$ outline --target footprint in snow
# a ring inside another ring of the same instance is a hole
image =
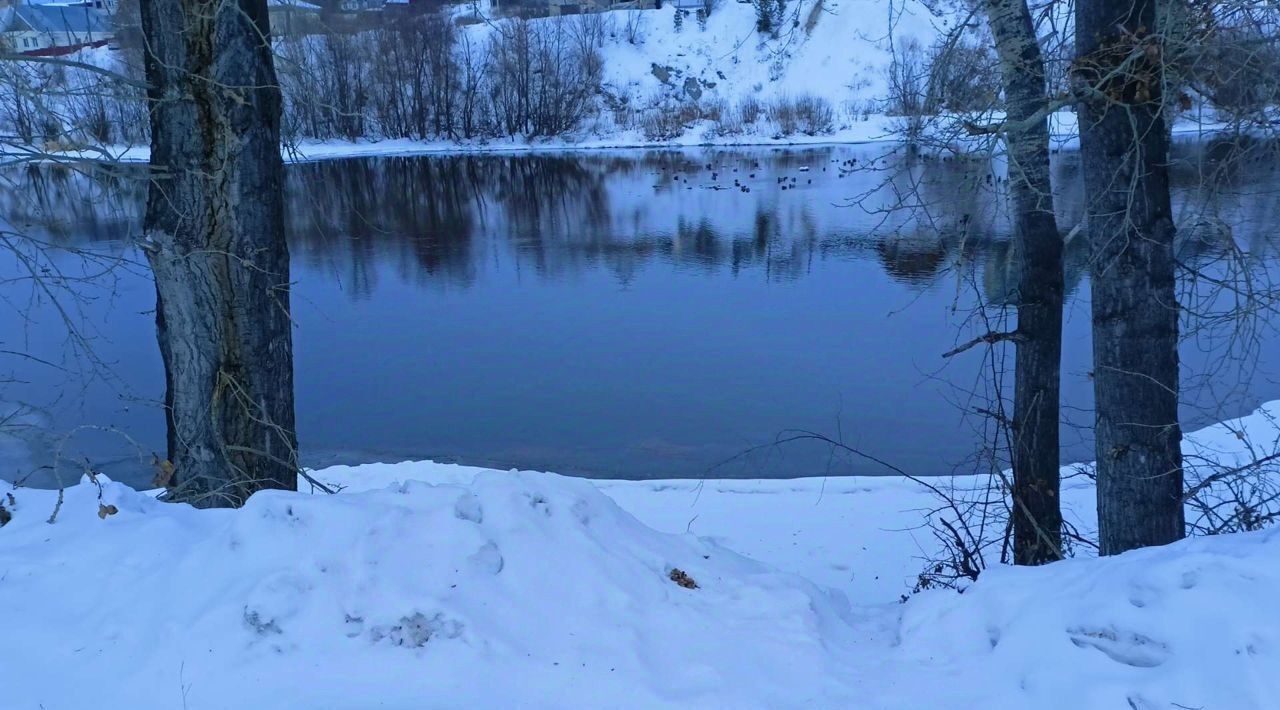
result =
[[[1096,649],[1118,663],[1139,668],[1150,668],[1159,666],[1165,662],[1171,654],[1166,644],[1139,633],[1115,629],[1114,627],[1074,627],[1067,632],[1071,640],[1077,647]]]

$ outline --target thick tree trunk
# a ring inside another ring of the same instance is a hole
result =
[[[1077,53],[1073,82],[1080,99],[1078,107],[1087,214],[1092,252],[1091,275],[1100,553],[1115,554],[1139,547],[1169,543],[1183,537],[1181,433],[1178,421],[1178,312],[1168,167],[1168,137],[1162,113],[1162,49],[1160,38],[1150,33],[1157,25],[1157,0],[1076,0]]]
[[[1013,500],[1014,564],[1037,565],[1061,558],[1061,527],[1059,460],[1059,409],[1063,299],[1063,246],[1056,222],[1051,188],[1044,63],[1026,0],[986,0],[986,10],[999,57],[1006,107],[1005,139],[1020,272],[1016,302],[1019,339],[1016,348],[1012,459],[1014,480]]]
[[[157,285],[157,333],[166,369],[170,459],[174,465],[173,497],[204,506],[236,506],[259,488],[296,488],[297,462],[294,428],[292,353],[289,308],[289,264],[283,224],[283,167],[279,152],[280,98],[268,36],[266,0],[141,0],[142,27],[147,40],[146,73],[151,89],[152,178],[144,227],[144,243]]]

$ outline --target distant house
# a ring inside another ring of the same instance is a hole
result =
[[[58,55],[70,53],[83,48],[106,45],[114,34],[110,15],[100,2],[91,0],[83,3],[21,4],[0,10],[0,33],[9,51],[30,55]]]
[[[548,12],[551,16],[580,14],[591,12],[600,12],[608,9],[610,4],[609,0],[548,0]]]
[[[323,25],[320,20],[322,10],[321,6],[302,0],[267,0],[271,32],[277,36],[311,34],[323,31]]]
[[[386,0],[320,0],[322,7],[320,14],[324,26],[330,31],[345,33],[366,31],[384,26],[388,17],[396,13],[385,13]]]
[[[610,10],[639,10],[658,9],[662,7],[663,0],[546,0],[547,4],[548,14],[552,16],[602,12]]]
[[[439,12],[453,0],[385,0],[382,12],[392,19]]]
[[[380,12],[385,4],[385,0],[340,0],[337,4],[337,8],[340,12],[347,13],[372,12]]]

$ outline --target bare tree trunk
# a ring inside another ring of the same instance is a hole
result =
[[[142,26],[147,41],[146,74],[150,85],[152,177],[144,226],[144,242],[157,287],[157,332],[166,370],[170,460],[174,463],[173,497],[207,507],[240,506],[251,493],[262,488],[296,489],[297,464],[294,422],[288,251],[283,228],[283,167],[279,151],[281,101],[268,36],[266,0],[141,0]]]
[[[1063,245],[1056,223],[1050,177],[1046,84],[1043,58],[1026,0],[987,0],[986,8],[999,59],[1006,106],[1006,139],[1009,179],[1021,267],[1017,297],[1017,333],[1012,459],[1013,477],[1014,564],[1037,565],[1061,558],[1061,526],[1059,462],[1059,414],[1063,293]]]
[[[1077,93],[1087,215],[1092,252],[1091,278],[1100,553],[1107,555],[1145,546],[1165,544],[1183,538],[1181,433],[1178,421],[1178,311],[1168,166],[1168,137],[1162,109],[1162,38],[1151,33],[1157,26],[1157,0],[1076,0],[1077,61],[1073,81]]]

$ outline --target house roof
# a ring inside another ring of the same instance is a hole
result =
[[[267,4],[269,8],[291,8],[295,10],[302,11],[318,12],[322,10],[321,6],[302,0],[268,0]]]
[[[95,8],[63,5],[34,5],[25,4],[12,7],[7,21],[3,25],[6,32],[25,28],[16,26],[20,24],[33,31],[42,33],[65,32],[80,34],[109,34],[113,31],[110,19],[104,11]]]

